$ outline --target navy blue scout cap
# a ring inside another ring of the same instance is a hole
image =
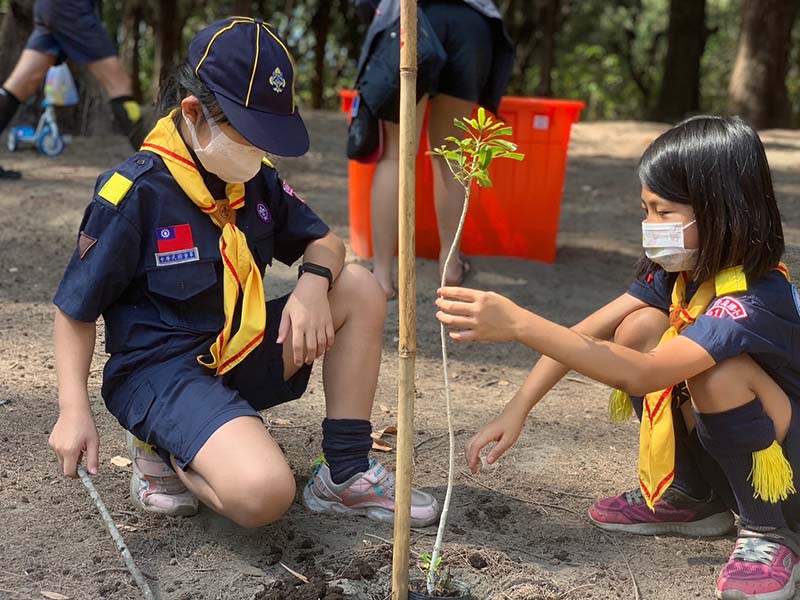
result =
[[[294,62],[285,44],[267,24],[260,20],[247,17],[232,17],[214,23],[198,33],[190,43],[188,55],[189,64],[200,79],[214,94],[224,113],[235,129],[251,143],[264,151],[281,156],[302,156],[309,148],[308,134],[295,103]]]

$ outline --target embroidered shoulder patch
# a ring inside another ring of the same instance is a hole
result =
[[[130,189],[133,183],[131,180],[117,172],[115,172],[106,182],[99,191],[98,195],[115,206],[119,205]]]
[[[81,231],[78,238],[77,246],[80,260],[83,260],[87,254],[96,243],[97,239],[90,236],[83,231]]]
[[[304,204],[307,202],[298,194],[295,191],[287,182],[283,181],[282,186],[284,192],[289,195],[292,196]]]
[[[707,311],[705,315],[717,318],[723,318],[727,316],[733,319],[738,320],[749,316],[743,305],[738,299],[728,296],[717,299]]]

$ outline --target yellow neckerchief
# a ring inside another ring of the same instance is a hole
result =
[[[672,393],[674,385],[665,389],[649,393],[644,398],[640,432],[639,464],[640,488],[646,503],[651,510],[671,484],[675,475],[674,467],[675,445],[672,411]],[[669,327],[662,336],[659,345],[667,343],[704,313],[712,300],[718,296],[747,291],[747,282],[743,268],[739,266],[722,270],[714,279],[702,283],[686,305],[687,273],[679,273],[673,288],[669,322]],[[794,492],[792,472],[779,444],[776,440],[769,448],[753,452],[753,467],[751,475],[755,496],[773,502],[785,499],[789,492]],[[612,406],[626,400],[630,404],[628,396],[616,390],[612,395]],[[782,262],[777,268],[788,280],[790,275],[787,268]],[[618,416],[627,410],[611,409]]]
[[[160,119],[143,143],[142,149],[161,156],[170,173],[183,191],[194,204],[210,217],[221,230],[219,245],[223,266],[223,290],[225,325],[208,351],[212,357],[202,356],[197,357],[198,363],[215,370],[217,376],[224,374],[241,362],[263,339],[266,323],[266,307],[263,283],[261,273],[251,253],[245,235],[235,226],[235,210],[245,205],[244,184],[226,184],[226,200],[215,200],[207,188],[174,123],[175,110],[169,115]],[[238,327],[233,334],[233,319],[241,293],[242,307]]]

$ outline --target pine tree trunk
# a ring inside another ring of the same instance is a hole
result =
[[[314,33],[315,42],[314,53],[314,71],[311,84],[312,88],[312,107],[316,109],[322,108],[324,104],[325,78],[325,58],[327,43],[331,22],[330,14],[331,12],[331,2],[328,0],[318,0],[316,9],[311,20],[311,28]]]
[[[736,60],[729,88],[728,112],[740,115],[757,128],[789,127],[792,123],[791,110],[786,83],[791,45],[791,29],[798,11],[798,0],[744,0],[742,11],[742,23]]]
[[[0,39],[2,43],[0,47],[0,81],[4,81],[12,71],[18,59],[33,28],[33,8],[34,0],[10,0],[8,10],[4,15],[0,29]]]
[[[675,121],[700,110],[700,66],[706,43],[708,31],[706,27],[705,0],[670,0],[670,17],[667,38],[668,45],[661,85],[657,102],[653,115],[656,120]]]

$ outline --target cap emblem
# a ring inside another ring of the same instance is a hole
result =
[[[276,67],[269,79],[269,82],[275,92],[279,94],[283,91],[287,83],[280,68]]]

